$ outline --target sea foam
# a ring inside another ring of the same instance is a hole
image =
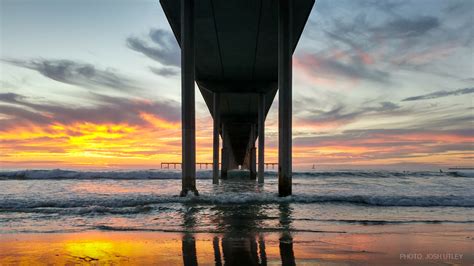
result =
[[[119,180],[134,179],[181,179],[181,170],[163,170],[159,169],[145,170],[126,170],[104,171],[80,171],[57,169],[51,170],[28,170],[6,171],[0,171],[0,180],[26,180],[49,179],[115,179]],[[464,175],[461,173],[444,173],[428,171],[363,171],[354,170],[356,171],[314,171],[294,172],[292,176],[299,177],[305,177],[310,178],[314,177],[319,178],[344,177],[353,178],[386,178],[423,177],[434,177],[438,176],[443,177],[473,177],[473,175]],[[212,170],[198,170],[196,174],[196,179],[212,179]],[[276,177],[276,172],[272,170],[265,171],[266,177],[272,178]]]
[[[279,197],[275,194],[265,193],[228,193],[215,195],[203,194],[198,197],[193,196],[185,197],[173,196],[145,195],[129,197],[125,196],[112,196],[105,198],[96,197],[84,198],[45,199],[41,200],[33,199],[4,199],[0,201],[0,212],[31,212],[52,213],[56,212],[64,214],[68,212],[75,213],[88,212],[131,213],[146,212],[156,208],[155,204],[176,203],[185,203],[195,205],[213,205],[242,204],[251,205],[293,203],[304,204],[340,204],[374,206],[423,207],[474,207],[474,198],[470,197],[426,196],[419,197],[413,196],[381,196],[359,195],[352,196],[336,195],[314,195],[302,194],[285,197]]]

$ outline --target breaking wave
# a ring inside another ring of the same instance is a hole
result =
[[[69,170],[56,169],[52,170],[32,170],[6,171],[0,172],[0,179],[24,180],[47,179],[75,179],[79,180],[90,179],[133,179],[177,179],[181,178],[181,172],[172,170],[167,171],[155,170],[118,171],[75,171]],[[211,178],[210,171],[199,171],[197,174],[197,178]]]
[[[66,179],[84,180],[97,179],[109,179],[122,180],[135,179],[139,180],[154,179],[181,179],[181,170],[154,170],[116,171],[78,171],[58,169],[53,170],[30,170],[8,171],[0,171],[0,180],[32,180],[51,179],[55,180]],[[416,177],[451,177],[455,176],[460,177],[471,177],[471,175],[455,174],[451,173],[444,173],[429,171],[416,171],[412,172],[404,171],[351,171],[316,171],[294,172],[293,177],[320,178],[342,177],[355,178],[393,178]],[[197,179],[212,179],[212,170],[197,170]],[[276,171],[270,170],[265,173],[266,177],[272,178],[276,177]],[[238,172],[235,176],[239,176]]]
[[[287,197],[278,197],[278,195],[266,193],[232,193],[228,194],[207,195],[182,197],[176,196],[170,196],[148,195],[128,197],[119,197],[115,196],[104,198],[71,198],[54,200],[18,199],[4,199],[0,200],[0,212],[22,212],[72,214],[100,213],[115,214],[139,213],[153,211],[158,211],[166,209],[169,205],[162,204],[181,203],[193,205],[214,205],[241,204],[252,205],[289,203],[306,204],[345,204],[354,205],[400,207],[474,207],[474,198],[468,197],[426,196],[421,197],[411,196],[379,196],[357,195],[353,196],[333,195],[295,195]]]

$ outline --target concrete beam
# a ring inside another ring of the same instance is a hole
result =
[[[212,92],[229,93],[241,93],[239,94],[248,93],[252,94],[261,93],[266,93],[276,88],[278,84],[273,80],[262,80],[260,81],[256,80],[244,81],[238,80],[222,81],[202,80],[198,80],[197,83],[200,86]]]
[[[213,126],[213,184],[218,184],[219,182],[219,138],[220,116],[220,94],[218,93],[214,93],[213,98],[213,119],[214,117]]]
[[[264,95],[263,93],[259,95],[258,108],[258,182],[260,183],[264,183],[264,158],[265,136],[265,112],[266,114],[265,93]]]
[[[182,119],[182,190],[179,196],[186,196],[189,191],[193,191],[195,195],[199,195],[196,186],[196,168],[195,164],[196,160],[195,120],[195,57],[194,24],[194,0],[181,0],[181,75]]]
[[[279,180],[279,196],[287,196],[292,194],[292,55],[293,49],[292,45],[293,11],[293,0],[278,0],[278,78],[279,100],[279,162],[278,174]]]

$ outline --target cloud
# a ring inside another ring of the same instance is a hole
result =
[[[371,29],[373,33],[384,38],[400,38],[400,39],[416,37],[420,37],[426,34],[431,30],[439,28],[441,23],[437,17],[429,16],[422,16],[410,19],[402,18],[397,18],[393,20],[389,21],[383,25],[379,27],[375,27]]]
[[[313,83],[324,77],[334,82],[325,85],[332,86],[343,78],[353,77],[359,74],[360,78],[378,82],[390,80],[401,83],[405,80],[392,78],[402,71],[426,74],[439,77],[458,78],[449,66],[453,63],[451,56],[460,53],[467,53],[472,45],[471,20],[469,13],[457,14],[442,12],[435,12],[431,7],[427,8],[426,3],[418,1],[344,1],[340,3],[323,4],[315,11],[320,13],[315,19],[309,20],[307,35],[313,41],[316,52],[312,52],[328,70],[326,72],[321,66],[322,76],[315,71],[311,72]],[[450,4],[449,10],[468,9],[472,4],[471,0],[454,5]],[[329,57],[334,51],[341,51],[348,55],[349,60]],[[358,57],[372,63],[360,65],[352,59]],[[468,68],[468,61],[463,60],[457,62]],[[378,73],[391,75],[378,77]],[[441,9],[445,4],[440,2]]]
[[[59,82],[83,87],[88,89],[93,88],[100,88],[105,87],[117,90],[121,90],[138,89],[131,80],[120,75],[115,71],[111,69],[102,70],[95,67],[94,65],[70,60],[52,60],[42,59],[28,60],[6,59],[1,60],[13,65],[37,71],[44,76]]]
[[[179,103],[169,100],[152,101],[141,99],[132,99],[108,96],[99,94],[91,94],[94,100],[99,102],[98,105],[90,107],[78,107],[53,103],[33,102],[30,98],[20,95],[12,93],[0,93],[0,102],[5,103],[0,105],[0,114],[6,115],[9,118],[0,120],[0,128],[6,130],[10,127],[23,124],[43,126],[50,125],[57,123],[68,125],[78,123],[111,124],[119,124],[124,123],[129,125],[144,126],[155,124],[155,121],[164,122],[175,123],[180,120],[180,112]],[[149,120],[150,117],[156,120]]]
[[[444,11],[450,15],[458,16],[467,14],[470,15],[474,7],[474,2],[470,0],[459,0],[457,1],[447,2],[448,4],[444,9]]]
[[[129,48],[135,51],[139,52],[152,59],[164,65],[171,66],[180,67],[180,50],[174,36],[171,32],[165,30],[159,29],[151,29],[148,35],[148,38],[144,40],[136,37],[131,37],[127,38],[126,43]],[[149,43],[150,41],[156,45],[151,46]]]
[[[305,71],[309,76],[324,77],[330,79],[337,79],[344,78],[350,81],[366,80],[385,84],[390,83],[390,73],[377,69],[373,66],[369,67],[371,59],[362,54],[349,54],[342,52],[336,52],[324,51],[324,52],[313,54],[300,54],[294,59],[295,67]]]
[[[450,130],[428,129],[370,129],[348,130],[338,134],[298,137],[294,139],[294,149],[301,156],[300,162],[312,162],[316,161],[321,165],[327,164],[338,165],[347,163],[353,165],[362,164],[385,165],[397,163],[415,163],[448,164],[454,159],[460,164],[469,164],[469,161],[462,158],[471,155],[474,137],[471,129]]]
[[[347,124],[356,120],[364,116],[370,115],[383,114],[391,114],[396,111],[401,113],[400,106],[394,103],[390,102],[381,102],[376,106],[362,107],[352,111],[348,111],[346,106],[339,104],[333,107],[328,111],[316,109],[310,109],[308,114],[305,115],[299,118],[305,122],[309,122],[317,124],[323,124],[338,125]]]
[[[346,130],[341,133],[332,135],[327,135],[304,137],[299,137],[295,138],[294,142],[296,146],[311,146],[317,143],[323,146],[334,146],[343,145],[356,147],[386,147],[409,146],[413,146],[413,148],[427,144],[434,144],[451,145],[457,143],[469,143],[474,137],[472,130],[468,129],[448,130],[426,129],[421,128],[403,129],[375,129],[368,129]],[[472,147],[472,142],[470,146],[462,148],[463,150]]]
[[[180,73],[178,69],[171,67],[165,67],[159,68],[153,67],[149,67],[150,70],[154,73],[160,76],[168,77],[171,76],[176,76]]]
[[[379,112],[392,111],[396,109],[400,108],[400,106],[394,103],[390,102],[381,102],[379,107],[371,108],[373,112],[374,111]]]
[[[459,89],[451,91],[445,91],[445,90],[433,92],[428,94],[410,97],[404,99],[401,101],[411,101],[424,100],[440,98],[444,97],[462,95],[467,94],[474,93],[474,88],[462,88],[464,89]]]
[[[19,107],[6,105],[0,105],[0,114],[7,116],[7,119],[0,119],[0,124],[2,128],[0,131],[4,130],[8,130],[9,128],[17,126],[18,124],[26,122],[28,124],[46,124],[50,122],[50,119],[46,116],[40,113],[24,109]]]
[[[0,93],[0,102],[15,103],[19,103],[22,99],[26,98],[25,97],[15,93]]]
[[[16,89],[19,88],[15,85],[9,82],[0,80],[0,88],[5,90],[10,89]]]
[[[375,0],[374,1],[362,2],[362,5],[364,5],[368,7],[373,7],[390,15],[393,15],[398,16],[397,11],[399,8],[408,4],[408,1],[405,0],[401,1],[391,1],[387,0],[383,1]]]

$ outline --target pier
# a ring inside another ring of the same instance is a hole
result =
[[[264,183],[264,169],[265,119],[278,90],[279,93],[278,104],[278,164],[279,196],[287,196],[292,194],[292,55],[314,4],[314,0],[161,0],[160,2],[175,36],[181,48],[182,143],[182,187],[181,196],[186,196],[189,191],[198,196],[196,184],[195,86],[196,83],[213,118],[213,183],[218,183],[220,178],[226,178],[228,171],[240,167],[249,170],[251,179],[258,179],[259,183]],[[258,157],[256,144],[258,139]]]

